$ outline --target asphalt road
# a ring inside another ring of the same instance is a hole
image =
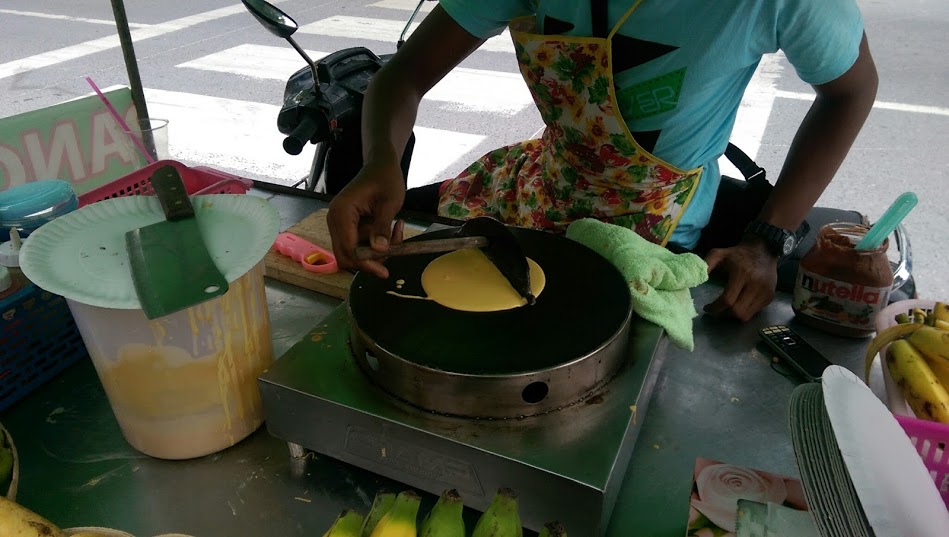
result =
[[[284,154],[275,121],[286,75],[304,65],[284,42],[267,33],[234,0],[203,0],[187,3],[126,0],[151,116],[170,119],[171,156],[190,163],[198,162],[281,183],[292,183],[307,173],[312,149],[297,157]],[[902,191],[916,191],[921,202],[907,220],[920,292],[925,297],[949,299],[949,60],[949,4],[941,0],[865,0],[860,2],[881,80],[878,102],[853,150],[819,204],[860,210],[875,220]],[[6,0],[0,8],[0,116],[10,116],[90,93],[83,78],[90,75],[100,87],[128,83],[109,3],[105,0]],[[416,184],[453,176],[474,158],[495,147],[531,136],[541,126],[539,116],[525,99],[525,90],[517,78],[515,61],[502,39],[476,52],[441,90],[423,103],[419,118],[419,149],[410,178]],[[285,0],[278,4],[302,25],[297,41],[308,51],[328,52],[359,45],[381,54],[394,51],[399,31],[411,12],[412,0],[356,0],[318,1]],[[749,90],[755,97],[742,109],[734,139],[776,178],[795,130],[807,110],[810,91],[781,56],[768,58]]]

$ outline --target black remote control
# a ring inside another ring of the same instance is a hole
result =
[[[832,364],[818,351],[809,344],[798,334],[786,326],[779,325],[764,328],[760,330],[760,335],[777,354],[781,359],[789,364],[808,381],[820,381],[823,371]]]

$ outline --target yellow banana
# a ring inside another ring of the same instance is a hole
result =
[[[14,460],[12,451],[10,448],[0,445],[0,484],[6,484],[12,475],[14,464]],[[2,444],[1,440],[0,444]]]
[[[523,532],[518,511],[518,498],[512,489],[502,488],[496,494],[488,508],[481,516],[476,524],[472,537],[523,537]]]
[[[371,533],[371,537],[417,537],[417,517],[421,499],[414,491],[404,491],[397,496],[390,510],[385,514]]]
[[[949,323],[949,304],[941,302],[937,302],[933,309],[933,315],[937,321],[941,321]]]
[[[878,333],[876,337],[871,342],[867,350],[865,357],[865,382],[869,383],[869,378],[872,364],[875,358],[882,348],[896,340],[904,337],[920,329],[924,325],[912,323],[910,324],[899,324],[886,329]]]
[[[384,516],[391,508],[396,499],[396,494],[388,492],[380,492],[376,494],[369,512],[364,521],[360,533],[360,537],[371,537],[373,531]]]
[[[564,527],[558,522],[551,522],[544,525],[538,537],[567,537],[567,533]]]
[[[949,332],[944,331],[937,328],[925,327],[913,333],[907,340],[924,358],[938,380],[949,392]]]
[[[914,322],[906,313],[900,313],[895,316],[895,321],[899,324],[908,324]]]
[[[936,377],[924,358],[907,340],[897,340],[890,345],[886,358],[886,364],[893,379],[899,387],[907,402],[919,418],[949,424],[949,393]]]
[[[949,332],[937,329],[937,328],[925,326],[909,335],[907,339],[911,344],[923,354],[934,359],[939,358],[943,360],[949,361]]]
[[[941,319],[936,319],[934,323],[934,326],[938,329],[945,331],[949,331],[949,321],[939,320]]]
[[[30,510],[0,495],[0,536],[37,537],[65,537],[64,532],[52,523]]]
[[[463,518],[463,505],[462,498],[456,490],[452,489],[443,492],[433,508],[424,519],[420,527],[420,537],[466,537],[465,526]]]
[[[949,394],[949,361],[930,357],[924,353],[921,353],[935,376],[946,389]]]
[[[924,324],[926,320],[927,315],[925,311],[920,308],[914,308],[912,311],[913,317],[916,323]]]
[[[346,509],[337,518],[335,522],[322,537],[359,537],[360,533],[360,529],[364,520],[363,516],[356,511],[351,509]]]

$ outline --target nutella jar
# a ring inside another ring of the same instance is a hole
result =
[[[801,260],[794,293],[793,310],[801,322],[833,334],[849,337],[866,337],[874,333],[876,314],[887,305],[893,282],[893,273],[886,253],[888,240],[874,250],[858,251],[854,247],[868,232],[868,226],[848,223],[835,223],[823,226],[819,231],[816,244]]]

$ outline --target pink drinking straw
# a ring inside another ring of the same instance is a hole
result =
[[[86,77],[85,79],[102,101],[111,114],[120,126],[129,137],[144,157],[149,164],[155,163],[155,159],[148,153],[137,137],[134,136],[127,124],[90,77]]]

